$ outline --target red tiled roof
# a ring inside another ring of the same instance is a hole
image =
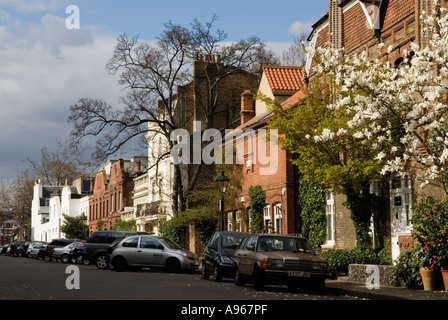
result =
[[[263,68],[266,75],[268,81],[275,95],[291,95],[300,89],[300,85],[303,81],[302,67],[278,66],[264,66]]]

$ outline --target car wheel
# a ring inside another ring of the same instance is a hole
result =
[[[255,290],[262,290],[264,289],[264,285],[263,276],[261,271],[258,266],[255,266],[254,269],[253,275],[253,279]]]
[[[44,261],[49,262],[51,261],[51,257],[49,256],[45,256],[44,259]]]
[[[66,254],[64,254],[60,257],[62,258],[60,259],[62,263],[66,264],[67,263],[70,261],[70,257]]]
[[[235,284],[238,286],[243,286],[244,284],[244,280],[241,275],[237,267],[236,266],[235,273]]]
[[[113,259],[112,265],[114,270],[118,272],[121,272],[125,270],[126,268],[126,262],[124,258],[121,257],[117,257]]]
[[[205,262],[204,260],[202,263],[202,271],[201,278],[205,280],[208,280],[209,279],[209,275],[206,271],[206,267]]]
[[[106,256],[105,254],[101,254],[96,258],[95,263],[97,268],[101,270],[107,269],[108,265]]]
[[[222,281],[222,274],[219,268],[219,265],[217,264],[215,264],[214,267],[213,279],[215,282],[219,282]]]
[[[165,271],[169,272],[170,273],[177,273],[181,271],[181,265],[178,259],[173,258],[167,260],[165,266]]]

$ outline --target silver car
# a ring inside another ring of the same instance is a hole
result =
[[[110,255],[110,261],[112,266],[115,271],[123,271],[128,267],[148,267],[156,269],[163,269],[169,272],[193,271],[199,268],[199,261],[198,256],[194,253],[184,249],[174,242],[163,237],[140,235],[125,238],[117,244],[115,248]]]
[[[52,259],[54,259],[59,262],[66,263],[70,262],[71,257],[70,250],[80,243],[78,242],[74,242],[62,247],[57,247],[52,250]]]

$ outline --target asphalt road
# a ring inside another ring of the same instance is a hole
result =
[[[256,291],[251,284],[239,287],[234,284],[232,279],[225,279],[221,282],[215,282],[211,280],[203,280],[199,273],[189,274],[182,273],[176,274],[149,270],[117,272],[109,270],[99,270],[93,265],[71,265],[18,257],[0,256],[0,301],[35,300],[66,300],[110,301],[115,300],[130,301],[153,300],[151,304],[145,303],[145,308],[159,307],[166,310],[166,304],[162,301],[169,301],[171,306],[176,309],[167,310],[175,313],[190,312],[200,312],[201,309],[194,310],[194,306],[209,305],[211,301],[215,307],[217,301],[222,307],[220,311],[236,312],[240,311],[241,305],[260,305],[257,309],[259,313],[263,312],[262,304],[274,308],[268,304],[277,301],[305,301],[356,300],[357,298],[301,291],[292,292],[285,287],[279,286],[267,286],[264,291]],[[255,312],[254,306],[250,312]],[[244,309],[246,313],[250,310]]]

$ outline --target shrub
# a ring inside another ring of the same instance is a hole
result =
[[[365,249],[355,248],[350,250],[342,249],[332,249],[321,253],[321,256],[326,259],[329,263],[330,267],[330,277],[335,278],[340,271],[344,273],[348,272],[348,266],[351,264],[366,264],[387,265],[391,265],[391,258],[386,248],[380,249]]]
[[[419,270],[421,255],[421,248],[415,248],[413,249],[402,253],[398,256],[394,271],[394,275],[395,281],[409,288],[413,288],[422,289],[422,282]]]

